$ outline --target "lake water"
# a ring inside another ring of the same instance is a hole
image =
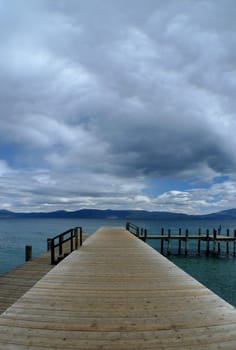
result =
[[[121,226],[125,227],[126,221],[122,220],[72,219],[0,219],[0,273],[3,273],[11,269],[24,262],[25,256],[25,245],[33,245],[33,257],[38,256],[46,251],[47,239],[65,231],[70,228],[77,226],[82,226],[85,233],[94,233],[99,227],[106,226]],[[223,256],[219,257],[195,256],[196,249],[193,245],[189,247],[191,255],[187,257],[183,256],[171,255],[169,259],[209,288],[218,294],[236,307],[236,258]],[[231,236],[235,228],[236,230],[236,220],[230,220],[219,221],[211,220],[170,220],[166,221],[162,220],[134,220],[133,223],[148,230],[148,235],[160,233],[162,226],[166,230],[171,229],[173,233],[177,233],[179,228],[185,229],[189,229],[189,234],[196,234],[200,227],[204,233],[207,228],[212,232],[212,229],[222,225],[222,234],[225,233],[226,229],[230,229]],[[160,245],[160,241],[150,240],[148,243],[159,251]],[[178,250],[173,244],[172,249],[173,253]]]

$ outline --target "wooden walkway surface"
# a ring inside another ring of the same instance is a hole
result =
[[[0,314],[3,312],[16,301],[48,272],[54,267],[51,264],[51,256],[50,252],[46,252],[40,256],[33,259],[18,266],[3,274],[0,274]],[[66,242],[63,250],[69,251],[70,242]],[[85,241],[90,234],[84,233],[83,236],[83,241]],[[55,253],[59,256],[58,252]]]
[[[209,349],[236,349],[236,309],[224,301],[147,245],[122,228],[105,228],[99,230],[87,239],[81,249],[74,252],[50,271],[15,303],[0,316],[0,349],[15,350],[75,349],[79,350],[98,349],[114,350],[161,349],[190,349],[194,350]]]
[[[44,254],[15,268],[4,274],[0,275],[0,314],[4,311],[16,301],[24,294],[38,281],[48,272],[52,269],[53,265],[50,265],[50,253],[48,252]]]

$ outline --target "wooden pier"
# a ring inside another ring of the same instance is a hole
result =
[[[74,251],[51,270],[0,316],[0,350],[33,350],[66,349],[81,350],[109,349],[119,350],[156,349],[169,350],[236,349],[236,309],[216,295],[146,244],[123,228],[103,228],[90,236],[78,250]]]
[[[62,260],[62,254],[63,252],[63,257],[68,255],[72,251],[73,247],[77,247],[82,245],[82,241],[85,241],[89,235],[85,233],[82,234],[81,228],[77,243],[76,235],[70,235],[73,240],[71,244],[71,240],[67,239],[68,233],[74,232],[78,228],[73,228],[48,240],[48,251],[40,256],[32,259],[12,269],[8,272],[0,274],[0,314],[3,312],[23,295],[48,272],[52,269],[54,264]],[[55,241],[59,237],[60,244]],[[53,244],[50,243],[53,239]]]
[[[128,231],[129,231],[137,237],[144,241],[156,240],[160,240],[160,250],[161,254],[166,255],[171,255],[172,251],[172,242],[178,242],[177,252],[178,256],[182,254],[187,255],[189,254],[189,241],[195,241],[196,252],[199,256],[203,251],[206,256],[217,256],[222,254],[229,255],[236,256],[236,230],[234,230],[233,235],[230,236],[230,232],[228,228],[225,235],[220,234],[219,230],[213,229],[211,234],[208,228],[204,233],[200,228],[197,234],[190,234],[188,229],[184,230],[180,229],[178,230],[178,234],[171,232],[171,228],[165,231],[163,227],[160,234],[154,234],[148,235],[147,229],[141,228],[133,223],[127,222],[126,227]]]
[[[50,263],[50,253],[48,252],[38,257],[25,263],[1,275],[0,276],[0,314],[4,311],[15,302],[24,294],[38,281],[48,272],[54,267]]]

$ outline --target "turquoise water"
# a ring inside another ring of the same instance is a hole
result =
[[[180,256],[171,256],[169,259],[184,270],[224,299],[236,307],[236,258],[226,257],[200,257],[192,256],[188,257]]]
[[[0,273],[5,272],[23,263],[25,258],[25,245],[32,245],[33,249],[33,257],[38,256],[46,251],[47,247],[47,238],[54,237],[56,235],[76,226],[82,226],[85,233],[92,233],[102,226],[125,226],[125,221],[121,220],[93,220],[61,219],[0,219]]]
[[[37,256],[46,251],[47,239],[75,226],[82,226],[85,233],[94,233],[99,227],[106,226],[121,226],[125,227],[126,220],[95,220],[59,219],[0,219],[0,273],[3,273],[24,262],[25,256],[25,245],[33,245],[33,256]],[[218,294],[233,305],[236,306],[236,258],[228,257],[214,257],[196,256],[196,246],[190,247],[190,256],[186,257],[182,256],[171,255],[169,259],[209,288]],[[159,234],[163,226],[166,230],[171,229],[173,233],[177,233],[179,228],[185,229],[189,229],[189,234],[196,234],[200,227],[204,233],[207,228],[212,232],[212,229],[222,225],[222,234],[225,233],[226,229],[230,229],[231,236],[235,228],[236,230],[236,220],[225,220],[221,222],[213,220],[191,220],[187,221],[175,220],[166,221],[162,220],[136,220],[132,222],[137,225],[148,229],[148,234]],[[159,251],[160,246],[160,241],[150,240],[148,243]],[[172,245],[173,254],[178,249]]]

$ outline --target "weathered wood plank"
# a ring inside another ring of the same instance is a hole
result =
[[[0,314],[4,311],[16,301],[24,294],[41,278],[48,272],[51,270],[52,266],[50,266],[50,258],[49,253],[46,253],[41,256],[36,258],[32,261],[27,262],[4,274],[0,276]]]
[[[54,267],[50,265],[50,253],[48,252],[36,258],[19,266],[4,274],[0,275],[0,314],[3,312],[16,301],[24,294],[37,282]],[[86,234],[84,234],[83,238],[84,240],[89,236]]]

